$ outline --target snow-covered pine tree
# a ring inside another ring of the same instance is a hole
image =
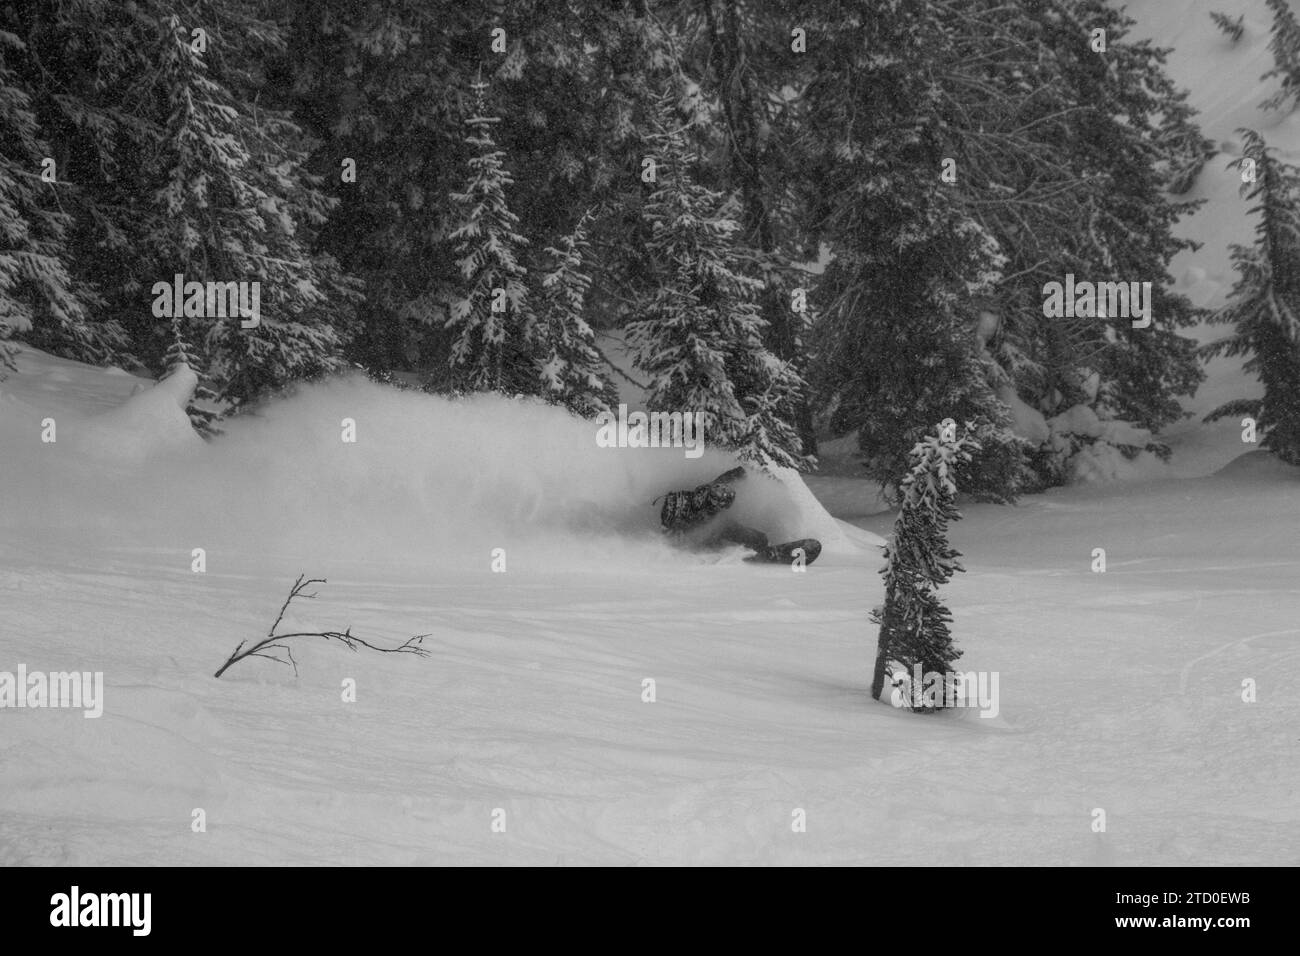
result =
[[[941,675],[945,682],[961,652],[954,647],[949,628],[951,614],[938,597],[937,589],[963,568],[956,560],[960,555],[947,541],[948,522],[961,518],[955,504],[956,476],[980,445],[970,434],[970,422],[964,435],[957,435],[955,423],[943,424],[912,449],[910,471],[901,483],[902,507],[895,524],[892,544],[886,548],[886,564],[882,569],[886,592],[884,606],[872,612],[871,621],[880,626],[871,693],[878,701],[890,670],[902,669],[910,677],[918,664],[924,676]],[[926,711],[938,708],[935,703],[918,697],[923,688],[911,687],[911,708]]]
[[[501,119],[488,114],[487,85],[481,78],[473,84],[474,106],[465,121],[467,143],[473,151],[468,162],[469,177],[463,190],[450,194],[455,224],[447,237],[455,244],[459,267],[464,283],[458,298],[452,303],[446,326],[457,333],[449,358],[458,384],[470,390],[535,395],[541,391],[536,363],[539,346],[536,321],[527,294],[525,267],[519,262],[519,253],[529,243],[518,229],[519,218],[510,210],[505,191],[514,181],[504,163],[504,153],[497,148],[491,130]]]
[[[314,239],[333,203],[305,167],[307,137],[285,109],[286,89],[267,79],[288,36],[287,16],[255,0],[196,0],[178,14],[166,0],[133,0],[132,4],[23,2],[17,15],[0,21],[26,45],[17,67],[47,139],[60,145],[60,201],[72,217],[69,261],[76,277],[93,286],[104,301],[95,326],[117,322],[127,332],[129,355],[157,369],[171,340],[169,325],[151,315],[152,285],[181,273],[187,280],[258,282],[260,291],[260,327],[243,330],[238,317],[183,316],[182,327],[206,366],[194,370],[218,392],[224,411],[288,382],[340,367],[340,340],[352,320],[353,284],[330,257],[314,252]]]
[[[977,49],[989,49],[952,35],[977,26],[978,18],[955,28],[939,5],[922,3],[910,14],[880,16],[846,3],[835,9],[849,19],[810,24],[825,39],[810,49],[809,111],[805,138],[811,179],[820,195],[807,196],[833,257],[819,283],[823,317],[812,333],[813,374],[834,435],[856,434],[868,475],[896,495],[909,468],[909,454],[933,421],[946,416],[979,422],[983,450],[965,490],[999,500],[1015,499],[1026,471],[1025,450],[1011,430],[1009,409],[994,393],[995,380],[971,331],[978,314],[974,298],[991,293],[1002,278],[1006,257],[985,216],[963,209],[957,187],[939,178],[953,142],[943,107],[947,91],[937,78],[952,75],[965,58],[978,59]],[[967,89],[986,85],[984,76],[970,84],[953,84],[966,99],[980,99]],[[989,207],[1007,190],[997,187],[984,193]]]
[[[1185,97],[1163,71],[1165,50],[1126,38],[1134,22],[1105,0],[1052,0],[1008,6],[993,0],[968,0],[957,18],[942,2],[890,3],[898,16],[868,16],[848,4],[807,55],[813,73],[806,91],[813,157],[825,211],[813,202],[835,256],[822,284],[827,322],[817,331],[818,385],[837,404],[831,426],[840,434],[857,429],[869,467],[895,483],[906,469],[906,453],[927,423],[946,413],[962,419],[986,414],[994,431],[1006,418],[989,393],[1011,386],[1017,400],[1048,417],[1085,403],[1102,419],[1124,419],[1153,431],[1183,415],[1177,396],[1191,392],[1202,376],[1192,341],[1177,332],[1198,318],[1189,300],[1174,293],[1168,262],[1189,244],[1173,234],[1178,218],[1197,205],[1168,195],[1188,185],[1212,146],[1197,130]],[[1042,320],[1043,285],[1069,274],[1153,281],[1151,327],[1134,329],[1126,316]],[[1014,484],[998,485],[997,473],[1014,474],[1028,457],[1007,441],[996,443],[985,442],[967,492],[991,489],[1013,497]],[[978,314],[971,306],[975,294],[997,301],[998,332],[977,364],[962,356]],[[942,372],[920,376],[895,343],[902,338]],[[1078,39],[1104,27],[1108,46],[1104,57]],[[930,403],[939,381],[969,404]],[[1050,463],[1041,455],[1032,460],[1041,480],[1050,480]],[[951,159],[951,182],[938,174]]]
[[[465,81],[481,62],[494,114],[506,118],[491,131],[515,182],[507,191],[520,233],[540,247],[571,230],[576,213],[608,197],[593,194],[627,179],[613,126],[623,89],[641,90],[641,79],[618,39],[628,23],[650,21],[630,8],[603,7],[596,16],[580,5],[524,0],[509,3],[469,4],[453,0],[386,0],[358,5],[355,0],[291,0],[293,87],[314,135],[325,141],[315,154],[318,166],[338,171],[341,156],[356,160],[356,181],[335,179],[339,204],[321,241],[366,282],[366,301],[351,355],[377,375],[386,370],[435,371],[428,388],[454,387],[447,359],[457,331],[444,328],[451,304],[463,295],[464,283],[445,233],[459,218],[448,197],[464,186],[466,160],[478,150],[465,143],[463,122],[473,108],[473,96]],[[597,281],[587,303],[592,326],[610,322],[617,312]],[[480,58],[495,28],[506,31],[508,53]],[[602,253],[609,237],[593,229],[588,236]],[[602,223],[599,229],[621,236],[620,224]],[[535,262],[523,254],[519,260],[533,273]]]
[[[446,364],[451,335],[442,327],[460,275],[445,245],[450,193],[463,182],[462,127],[468,59],[504,10],[446,0],[390,0],[358,6],[355,0],[291,0],[286,5],[294,31],[291,56],[284,58],[301,117],[319,141],[313,166],[330,170],[338,203],[321,234],[321,246],[337,256],[345,269],[365,280],[365,300],[348,354],[377,378],[393,370],[424,371]]]
[[[763,342],[764,323],[756,300],[763,283],[747,273],[746,250],[738,243],[738,202],[696,180],[686,126],[677,121],[669,96],[657,100],[650,140],[655,149],[656,183],[642,210],[651,235],[647,244],[653,274],[635,319],[625,327],[636,366],[649,376],[648,407],[657,411],[703,413],[707,440],[731,449],[760,468],[804,466],[802,445],[791,418],[803,384],[791,363],[775,357]]]
[[[552,268],[542,276],[538,313],[538,331],[544,361],[541,368],[543,396],[550,401],[564,405],[577,414],[589,418],[617,403],[617,392],[606,371],[606,366],[595,345],[595,334],[583,315],[591,281],[583,266],[590,253],[587,232],[593,217],[588,209],[570,233],[562,238],[557,246],[544,249]]]
[[[58,191],[66,191],[51,148],[41,135],[30,94],[11,61],[24,55],[26,44],[0,24],[0,368],[13,368],[11,339],[19,338],[67,357],[98,364],[117,356],[125,343],[124,332],[115,322],[91,322],[87,307],[98,303],[90,290],[76,280],[69,269],[68,233],[71,217],[62,211]],[[48,172],[53,181],[41,179]]]
[[[218,407],[218,396],[202,383],[200,379],[191,398],[186,407],[186,412],[195,431],[206,438],[220,434],[221,430],[216,423],[219,417],[214,408]],[[168,378],[183,368],[187,368],[191,371],[205,367],[193,348],[185,340],[180,319],[173,318],[171,322],[172,340],[163,357],[162,363],[164,370],[162,378]],[[201,407],[198,402],[205,403]],[[199,373],[195,372],[196,380]]]
[[[811,206],[800,192],[805,169],[801,126],[808,103],[801,94],[808,82],[806,56],[792,55],[789,12],[780,4],[749,3],[745,0],[701,0],[694,38],[688,33],[690,20],[683,21],[684,45],[694,54],[689,67],[700,79],[684,103],[712,133],[713,165],[722,185],[737,192],[741,209],[741,240],[755,252],[764,287],[757,298],[766,324],[764,341],[778,358],[791,360],[801,376],[805,373],[807,332],[816,319],[810,287],[815,279],[798,265],[817,253],[797,226]],[[816,441],[810,395],[804,394],[793,413],[806,454],[816,454]],[[809,293],[806,311],[792,308],[792,291],[797,287]],[[801,25],[816,30],[806,19]]]
[[[1242,185],[1246,198],[1257,203],[1250,211],[1257,216],[1254,246],[1233,245],[1231,254],[1239,276],[1225,306],[1211,318],[1214,323],[1234,325],[1233,333],[1202,348],[1205,357],[1221,354],[1249,356],[1243,368],[1257,376],[1264,388],[1264,398],[1232,400],[1213,411],[1205,420],[1242,416],[1254,417],[1263,436],[1261,444],[1289,464],[1300,465],[1300,169],[1278,159],[1259,134],[1251,130],[1240,130],[1244,140],[1243,159],[1255,163],[1255,182]]]
[[[310,228],[321,224],[334,202],[318,190],[322,180],[301,168],[307,156],[302,132],[284,112],[244,103],[238,94],[258,81],[259,54],[283,41],[282,28],[249,5],[236,2],[223,11],[223,32],[209,41],[209,53],[195,48],[190,27],[174,15],[164,19],[159,69],[169,108],[160,157],[164,181],[148,214],[147,240],[162,261],[205,281],[247,280],[260,282],[260,326],[245,330],[237,319],[183,318],[182,330],[191,341],[199,342],[205,362],[194,370],[226,406],[238,406],[290,381],[304,379],[342,368],[340,334],[349,323],[353,288],[329,256],[316,256],[309,246]],[[235,43],[234,31],[245,31]]]
[[[1063,399],[1059,404],[1037,400],[1036,407],[1050,417],[1085,399],[1102,420],[1123,420],[1154,432],[1184,415],[1178,395],[1191,395],[1204,375],[1195,355],[1196,343],[1178,330],[1197,324],[1202,315],[1185,296],[1176,293],[1169,266],[1174,256],[1196,244],[1174,234],[1179,219],[1199,206],[1201,201],[1169,197],[1200,157],[1217,151],[1197,130],[1186,92],[1176,86],[1163,67],[1168,52],[1129,37],[1135,22],[1120,8],[1103,0],[1052,0],[1054,25],[1047,27],[1059,77],[1080,114],[1042,138],[1054,124],[1046,124],[1035,138],[1050,144],[1084,190],[1077,194],[1073,212],[1057,213],[1068,232],[1056,253],[1048,249],[1058,282],[1067,270],[1082,275],[1152,280],[1151,327],[1137,328],[1118,315],[1065,323],[1036,321],[1041,328],[1063,333],[1048,343]],[[1099,27],[1106,29],[1106,55],[1100,56],[1073,37]],[[1092,399],[1079,398],[1080,386],[1096,370],[1101,380]],[[1034,275],[1039,306],[1043,281]]]
[[[1280,77],[1281,82],[1280,89],[1261,104],[1263,108],[1274,109],[1293,106],[1300,102],[1300,24],[1286,0],[1265,0],[1273,16],[1269,49],[1274,59],[1274,67],[1262,76],[1262,81]]]

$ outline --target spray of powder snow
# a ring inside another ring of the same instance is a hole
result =
[[[180,408],[188,380],[166,380],[104,415],[60,419],[56,445],[33,444],[39,413],[10,398],[0,409],[0,440],[13,451],[0,462],[0,481],[6,489],[0,518],[7,527],[57,528],[79,536],[105,535],[140,547],[260,556],[308,571],[355,563],[389,563],[408,567],[489,568],[493,548],[505,548],[510,568],[602,567],[687,559],[665,545],[653,500],[667,491],[695,487],[735,464],[716,450],[688,460],[681,449],[616,449],[596,445],[597,426],[552,406],[486,395],[453,401],[346,377],[307,387],[223,424],[226,433],[208,445],[194,437]],[[806,527],[809,509],[785,483],[752,474],[733,511],[736,518],[779,537],[818,533]],[[342,441],[344,419],[355,421],[355,443]]]

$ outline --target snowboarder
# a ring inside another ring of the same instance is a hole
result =
[[[744,466],[738,466],[693,490],[668,492],[654,502],[664,501],[660,517],[666,532],[678,543],[708,549],[718,549],[730,544],[739,544],[755,552],[744,559],[749,562],[776,563],[790,563],[802,556],[804,565],[811,564],[821,552],[821,542],[810,538],[772,545],[764,532],[744,525],[724,513],[734,502],[738,493],[734,485],[747,477]]]

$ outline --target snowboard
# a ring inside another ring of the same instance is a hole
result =
[[[821,552],[822,546],[818,539],[807,538],[769,546],[743,559],[750,563],[780,563],[792,565],[798,557],[796,552],[801,550],[805,566],[813,563]]]

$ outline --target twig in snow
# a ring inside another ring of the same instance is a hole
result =
[[[380,647],[351,634],[350,627],[344,631],[297,632],[277,635],[276,629],[281,623],[292,600],[298,597],[314,599],[317,593],[304,594],[305,589],[311,585],[327,583],[325,579],[306,579],[301,573],[290,591],[266,637],[246,648],[248,641],[242,641],[214,676],[219,679],[230,666],[249,657],[261,657],[292,667],[297,677],[298,671],[290,646],[284,642],[294,638],[317,637],[342,643],[354,652],[360,647],[383,653],[403,653],[427,657],[429,652],[422,646],[422,641],[428,634],[417,635],[408,639],[398,647],[390,648]],[[282,657],[267,651],[283,651]]]

